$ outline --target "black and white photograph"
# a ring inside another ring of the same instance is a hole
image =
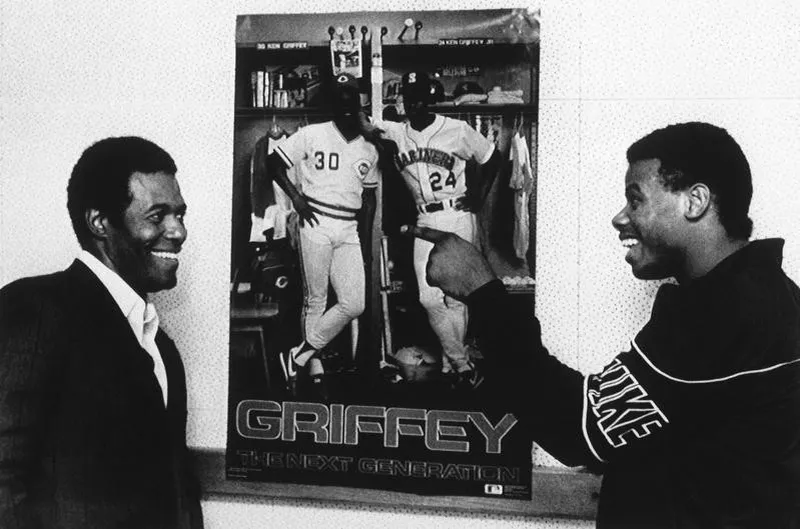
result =
[[[3,1],[0,11],[0,529],[358,529],[651,529],[696,528],[797,529],[800,518],[800,72],[800,3],[792,0],[737,1],[535,0],[514,4],[501,0],[340,0],[138,0]]]
[[[229,423],[227,473],[233,479],[368,486],[431,494],[530,498],[531,452],[525,429],[486,374],[487,368],[473,329],[482,322],[471,319],[463,298],[450,296],[426,279],[425,268],[434,243],[402,231],[412,226],[453,233],[483,249],[494,270],[507,283],[520,310],[533,310],[537,108],[539,64],[539,14],[528,9],[427,12],[416,21],[388,12],[341,13],[329,15],[251,15],[237,18],[237,101],[234,142]],[[255,326],[264,329],[261,351],[245,338]],[[371,57],[364,76],[345,65],[361,66],[360,57]],[[252,77],[271,81],[252,85]]]

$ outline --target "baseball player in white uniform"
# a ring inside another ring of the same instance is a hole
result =
[[[358,228],[359,219],[365,223],[364,234],[370,233],[375,210],[378,172],[377,168],[378,156],[376,149],[360,135],[359,114],[361,108],[357,80],[350,75],[342,74],[335,77],[332,98],[333,121],[309,125],[301,129],[278,146],[269,158],[276,180],[289,196],[299,216],[300,226],[299,246],[304,286],[303,328],[305,337],[301,344],[280,355],[287,378],[292,378],[354,319],[361,315],[365,307],[365,274]],[[336,304],[326,310],[329,283],[333,286],[337,299]],[[288,180],[286,170],[297,166],[298,187]]]
[[[408,121],[402,123],[382,122],[378,124],[383,131],[383,138],[393,141],[397,147],[395,162],[414,198],[418,212],[417,225],[454,233],[473,244],[476,239],[476,211],[480,208],[496,175],[500,160],[493,143],[464,121],[430,113],[428,106],[435,89],[427,73],[417,71],[404,74],[401,83],[401,91]],[[464,304],[426,282],[426,267],[433,244],[418,238],[414,242],[414,266],[419,288],[419,299],[428,314],[430,324],[440,341],[444,354],[442,371],[446,374],[456,372],[459,386],[477,387],[483,380],[468,356],[464,343],[467,325],[467,312]],[[465,172],[466,162],[473,159],[481,166],[480,177],[469,189]]]

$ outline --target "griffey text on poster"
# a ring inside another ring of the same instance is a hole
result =
[[[450,452],[470,452],[470,437],[475,437],[474,432],[480,434],[485,454],[502,454],[502,440],[518,422],[513,414],[507,413],[494,425],[483,412],[406,408],[358,405],[329,404],[306,402],[288,402],[280,403],[268,400],[243,400],[238,404],[236,412],[236,425],[238,434],[245,438],[270,440],[295,441],[298,434],[311,435],[315,444],[358,445],[360,434],[383,436],[383,446],[397,448],[401,437],[422,437],[428,450]]]

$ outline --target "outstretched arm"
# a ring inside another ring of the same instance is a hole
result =
[[[386,137],[386,131],[362,113],[360,116],[360,131],[365,140],[373,145],[379,154],[378,167],[384,179],[387,177],[394,177],[399,172],[395,163],[395,159],[399,151],[396,142]]]
[[[572,466],[588,465],[600,469],[600,461],[594,457],[585,441],[582,429],[582,420],[584,397],[584,376],[552,356],[542,343],[540,323],[533,313],[513,308],[512,300],[501,281],[495,279],[475,291],[466,298],[480,351],[484,353],[486,378],[491,387],[509,403],[514,413],[528,424],[534,440],[562,463]]]
[[[549,452],[567,464],[584,464],[600,470],[605,463],[652,450],[673,435],[691,435],[715,421],[726,424],[744,408],[755,409],[753,401],[773,405],[777,394],[754,388],[781,387],[796,374],[794,368],[783,370],[774,366],[765,371],[740,371],[736,361],[709,374],[727,375],[719,378],[689,379],[677,377],[676,372],[695,372],[698,358],[730,358],[733,351],[742,350],[741,343],[757,343],[760,349],[783,338],[775,323],[778,317],[763,308],[764,303],[750,283],[732,286],[725,296],[711,297],[701,311],[715,315],[715,319],[701,322],[673,286],[665,285],[659,290],[649,322],[632,341],[630,350],[617,354],[600,372],[585,376],[551,356],[542,343],[540,325],[532,311],[514,310],[510,296],[476,248],[454,234],[422,227],[405,227],[406,232],[434,243],[426,269],[428,282],[467,302],[481,349],[487,362],[487,381],[495,384],[494,393],[506,400],[531,427],[535,439]],[[794,443],[793,435],[783,441]],[[707,336],[717,337],[712,343]]]
[[[292,202],[299,216],[301,227],[305,221],[313,226],[319,222],[313,210],[306,199],[289,179],[287,175],[287,167],[283,160],[275,151],[267,158],[266,162],[269,173],[273,175],[274,179],[285,192]]]
[[[479,166],[476,171],[468,173],[467,184],[467,192],[473,211],[478,212],[482,208],[498,174],[502,163],[502,159],[496,148],[487,162]]]
[[[434,243],[426,268],[426,277],[430,285],[439,287],[446,293],[467,303],[480,350],[484,353],[486,375],[493,392],[510,406],[516,415],[529,425],[537,442],[566,465],[579,465],[598,463],[583,440],[581,421],[583,405],[583,376],[551,356],[542,343],[540,324],[533,314],[514,310],[504,286],[496,277],[487,261],[476,247],[454,234],[420,226],[405,226],[403,232]]]

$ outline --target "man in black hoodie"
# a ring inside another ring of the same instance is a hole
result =
[[[588,466],[604,474],[598,513],[598,528],[706,528],[710,527],[779,528],[800,527],[800,291],[781,269],[783,240],[749,241],[753,224],[747,215],[753,190],[749,165],[737,142],[723,129],[704,123],[683,123],[656,130],[633,144],[627,152],[629,167],[625,177],[626,206],[611,221],[628,251],[625,258],[637,279],[675,278],[678,284],[664,284],[657,293],[650,320],[631,342],[631,349],[616,356],[601,372],[585,376],[559,362],[543,347],[539,323],[533,315],[510,312],[506,292],[476,248],[455,236],[420,227],[407,227],[406,232],[436,243],[426,270],[430,281],[452,295],[466,300],[476,323],[479,343],[492,368],[486,375],[497,380],[530,424],[536,441],[566,464]]]

